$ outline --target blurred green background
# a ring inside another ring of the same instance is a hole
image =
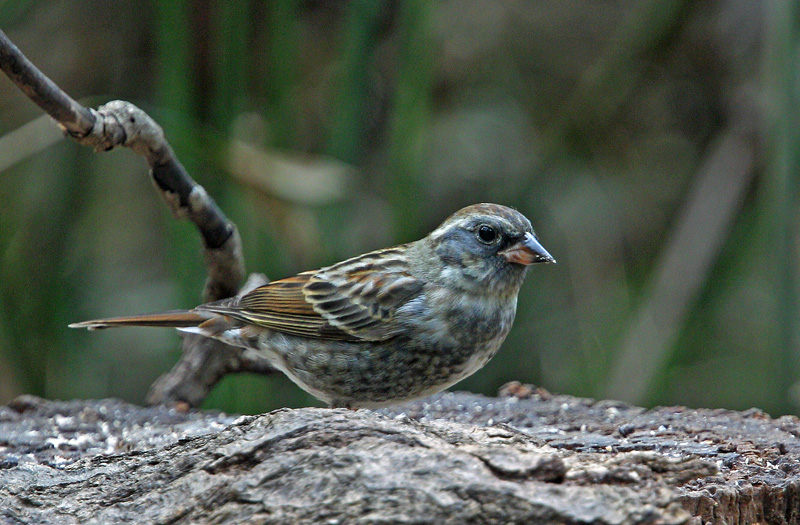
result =
[[[798,412],[798,167],[800,160],[800,4],[746,0],[648,1],[544,0],[356,1],[53,1],[0,0],[0,26],[31,60],[72,96],[93,107],[118,97],[139,105],[159,121],[182,162],[237,224],[242,234],[248,268],[278,278],[376,248],[420,238],[460,206],[485,201],[514,205],[531,219],[541,240],[560,264],[533,267],[521,292],[517,321],[503,349],[487,367],[455,388],[492,394],[509,379],[531,382],[557,392],[634,402],[734,408],[761,407],[774,415]],[[194,306],[199,300],[204,279],[199,240],[191,225],[173,219],[151,186],[144,161],[126,149],[98,155],[66,140],[4,76],[0,89],[0,403],[26,392],[52,398],[118,397],[141,403],[150,384],[178,359],[178,334],[165,329],[126,329],[89,333],[65,328],[76,320]],[[226,377],[205,405],[235,412],[252,412],[317,403],[283,377]]]

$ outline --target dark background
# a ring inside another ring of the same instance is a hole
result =
[[[503,349],[487,367],[456,387],[490,394],[512,378],[573,395],[616,398],[638,403],[737,408],[760,407],[774,414],[798,411],[797,277],[800,9],[797,3],[742,0],[652,1],[540,0],[184,2],[0,1],[0,26],[31,60],[72,96],[93,107],[115,98],[134,101],[159,121],[182,162],[241,229],[248,269],[279,278],[368,250],[421,237],[459,207],[483,200],[515,206],[531,219],[541,240],[560,264],[533,267],[520,295],[517,322]],[[178,335],[166,329],[125,329],[91,333],[66,329],[69,321],[188,307],[198,303],[204,278],[198,238],[190,225],[173,219],[150,186],[144,161],[128,150],[95,154],[64,139],[34,105],[3,78],[0,89],[0,403],[24,392],[55,398],[119,397],[141,403],[150,383],[177,360]],[[206,405],[245,413],[315,403],[283,377],[226,377]]]

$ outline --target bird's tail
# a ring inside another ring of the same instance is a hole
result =
[[[195,327],[208,320],[210,315],[202,314],[192,310],[176,310],[162,313],[129,316],[85,321],[69,324],[69,328],[85,328],[89,330],[95,330],[121,326],[173,327],[178,328]]]

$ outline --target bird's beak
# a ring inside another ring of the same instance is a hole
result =
[[[556,263],[556,261],[538,241],[532,233],[526,233],[523,239],[511,246],[499,252],[499,254],[505,257],[509,262],[524,265],[529,265],[533,263]]]

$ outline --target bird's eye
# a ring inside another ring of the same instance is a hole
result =
[[[477,234],[480,241],[489,244],[493,242],[497,239],[497,233],[495,229],[487,225],[483,225],[479,227]]]

